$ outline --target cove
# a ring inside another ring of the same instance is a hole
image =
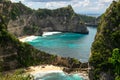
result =
[[[91,45],[94,40],[95,35],[97,30],[96,27],[87,27],[89,31],[89,34],[85,34],[69,33],[60,33],[52,35],[44,36],[37,36],[39,37],[31,41],[28,41],[28,43],[32,45],[36,48],[40,50],[48,53],[57,55],[61,56],[66,57],[76,58],[82,62],[87,62],[89,57]]]

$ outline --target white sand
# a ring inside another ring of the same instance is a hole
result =
[[[63,73],[63,71],[64,67],[55,66],[51,65],[40,65],[38,66],[32,66],[27,69],[26,68],[26,73],[29,74],[33,75],[35,78],[40,77],[42,77],[47,74],[52,73]],[[74,72],[69,75],[73,74],[77,74],[84,78],[85,80],[89,80],[88,77],[88,73],[87,75],[86,71],[83,71],[79,72]]]
[[[58,34],[62,32],[43,32],[43,35],[41,36],[47,36],[49,35]]]
[[[39,37],[37,36],[32,36],[34,35],[30,36],[29,36],[18,38],[21,42],[25,42],[34,40],[35,39]]]
[[[25,36],[17,38],[22,42],[25,42],[34,40],[35,39],[39,37],[37,36],[32,35],[30,36]],[[44,37],[49,35],[58,34],[62,32],[43,32],[43,35],[42,36]]]
[[[32,66],[27,69],[29,70],[26,70],[26,72],[33,75],[39,73],[48,73],[59,72],[63,72],[63,67],[61,67],[50,65],[41,65],[37,66]]]
[[[26,71],[26,73],[31,75],[35,77],[33,78],[36,80],[37,78],[41,78],[48,74],[53,73],[63,73],[63,67],[61,67],[50,65],[40,65],[38,66],[33,66],[29,67]]]

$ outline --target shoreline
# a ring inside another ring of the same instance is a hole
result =
[[[84,68],[80,69],[77,71],[76,72],[75,68],[72,68],[72,72],[71,70],[70,72],[71,69],[70,69],[66,67],[63,67],[51,65],[44,64],[46,65],[29,66],[31,67],[25,68],[25,73],[29,74],[35,76],[33,75],[42,74],[57,73],[62,73],[60,72],[67,74],[68,75],[72,75],[76,74],[83,78],[85,80],[89,80],[88,75],[88,68]],[[37,36],[32,35],[30,36],[25,36],[17,38],[22,42],[25,42],[34,40],[35,39],[39,37]],[[62,32],[46,32],[43,34],[46,34],[41,36],[44,37],[45,37],[49,35],[58,34]],[[68,72],[66,71],[65,70],[65,69],[68,70]]]
[[[32,36],[28,36],[18,37],[19,41],[24,42],[31,41],[38,38],[38,36],[30,35]]]
[[[51,72],[63,72],[63,69],[65,68],[62,67],[50,65],[39,65],[35,66],[31,66],[25,69],[26,73],[34,75],[32,74],[35,74],[43,72],[49,73],[49,72],[53,73]]]
[[[63,33],[61,32],[43,32],[42,36],[44,37],[47,36],[56,34]]]
[[[26,73],[34,76],[34,77],[37,76],[42,75],[40,74],[45,75],[46,75],[50,73],[63,73],[69,75],[77,74],[78,75],[84,79],[85,80],[90,80],[88,79],[88,75],[87,71],[83,70],[79,71],[73,71],[69,73],[65,72],[64,69],[65,67],[56,66],[52,65],[40,65],[36,66],[32,66],[25,69],[25,71]]]
[[[28,35],[30,36],[26,36],[18,37],[19,41],[24,42],[30,41],[34,40],[38,38],[38,36],[32,35]],[[42,37],[45,37],[51,35],[62,33],[63,32],[43,32]]]

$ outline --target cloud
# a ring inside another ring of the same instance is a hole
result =
[[[114,0],[99,0],[99,2],[108,3],[112,2]]]
[[[80,13],[85,12],[89,13],[90,12],[97,13],[95,12],[99,13],[103,13],[113,0],[11,0],[14,1],[23,1],[21,2],[28,6],[35,9],[42,8],[54,9],[62,7],[69,5],[73,5],[72,6],[75,11],[75,12]]]
[[[65,2],[58,2],[60,3],[56,2],[47,2],[45,6],[47,8],[51,9],[55,9],[60,7],[64,7],[65,6],[69,4]]]
[[[11,0],[12,2],[16,2],[20,1],[24,2],[26,0]]]
[[[15,2],[17,0],[12,0],[10,1]]]
[[[27,5],[28,7],[32,7],[33,5],[32,1],[31,3],[30,1]]]
[[[25,1],[37,2],[56,2],[67,1],[67,2],[72,0],[27,0]]]
[[[72,2],[73,7],[84,7],[89,5],[90,3],[90,1],[89,0],[85,0],[81,1],[77,0]]]

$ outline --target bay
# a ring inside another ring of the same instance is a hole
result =
[[[91,45],[94,40],[94,39],[96,32],[96,27],[87,27],[89,31],[89,34],[85,34],[69,33],[61,33],[52,35],[44,36],[40,36],[36,39],[28,42],[29,43],[38,49],[48,53],[57,55],[65,57],[69,57],[76,58],[82,62],[87,62],[89,58],[90,51]]]

